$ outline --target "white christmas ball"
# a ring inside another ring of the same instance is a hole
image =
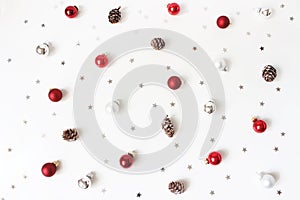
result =
[[[265,188],[271,188],[275,185],[276,181],[276,179],[270,174],[264,173],[260,172],[262,173],[258,173],[259,178],[262,184]]]
[[[217,68],[221,71],[228,71],[229,70],[225,59],[221,58],[217,59],[216,59],[214,63],[216,67]]]
[[[214,102],[212,101],[208,101],[204,106],[204,111],[209,114],[211,114],[216,110],[216,106]]]
[[[110,102],[106,105],[105,109],[107,113],[115,113],[119,112],[120,108],[120,102],[117,100]]]

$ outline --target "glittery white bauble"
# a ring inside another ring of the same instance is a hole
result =
[[[119,112],[120,108],[120,102],[117,100],[110,102],[106,105],[105,109],[107,113],[115,113]]]
[[[261,173],[257,173],[258,177],[262,184],[265,188],[272,188],[275,184],[276,183],[276,179],[270,174],[259,172]]]
[[[216,106],[214,102],[212,101],[208,101],[204,106],[204,111],[209,114],[211,114],[216,110]]]
[[[225,71],[225,72],[229,70],[229,68],[228,67],[225,59],[219,58],[221,59],[216,59],[214,63],[216,67],[217,68],[221,71]]]

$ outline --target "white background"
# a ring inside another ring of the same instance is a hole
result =
[[[298,118],[300,111],[297,105],[299,101],[298,86],[299,67],[298,62],[298,53],[300,28],[299,1],[293,0],[246,1],[236,0],[225,1],[217,0],[206,1],[202,0],[176,1],[182,5],[182,12],[177,16],[172,16],[167,13],[166,6],[168,1],[123,0],[117,1],[60,1],[52,0],[36,1],[0,0],[0,48],[1,90],[0,119],[1,129],[0,152],[0,199],[8,200],[29,199],[128,199],[226,199],[299,199],[297,183],[299,178]],[[218,166],[204,165],[197,157],[201,142],[197,143],[177,162],[163,172],[137,176],[121,174],[110,170],[95,161],[85,150],[79,142],[69,143],[61,139],[61,134],[64,129],[75,127],[72,110],[72,96],[77,74],[84,60],[94,48],[107,39],[122,32],[146,27],[165,28],[182,33],[199,43],[212,59],[223,57],[229,61],[231,70],[226,73],[220,71],[226,94],[226,119],[222,137],[215,149],[223,152],[223,162]],[[254,175],[258,171],[266,171],[274,174],[279,179],[272,189],[264,189]],[[46,178],[41,174],[40,169],[43,163],[60,160],[63,164],[52,178]],[[89,190],[81,190],[77,185],[77,179],[91,171],[96,171],[97,180]],[[168,191],[167,186],[170,181],[179,179],[187,182],[187,188],[184,194],[176,196]],[[278,70],[278,76],[274,82],[268,83],[261,78],[261,71],[266,64],[272,64]],[[254,115],[266,120],[269,126],[265,133],[259,135],[253,131],[251,119]],[[66,93],[62,102],[56,103],[50,102],[47,96],[49,89],[54,87],[62,88]],[[123,16],[121,23],[112,25],[107,20],[108,11],[121,5]],[[54,48],[49,57],[41,57],[35,53],[36,45],[46,41],[50,42]],[[69,19],[64,16],[64,8],[69,5],[78,5],[80,13],[76,19]],[[252,10],[260,6],[273,8],[273,16],[267,20],[262,18]],[[217,27],[215,21],[222,14],[229,16],[232,23],[229,28],[222,30]],[[230,175],[231,179],[226,181],[226,175]],[[244,89],[240,90],[238,85],[243,85]],[[187,169],[188,165],[192,165],[192,170]],[[137,193],[141,193],[141,198],[136,197]],[[280,92],[276,91],[277,86],[281,88]],[[279,148],[278,152],[273,151],[275,147]],[[241,150],[247,148],[246,154]],[[283,194],[277,195],[279,189]],[[262,52],[260,46],[266,48]],[[263,100],[264,106],[259,105]],[[281,136],[282,131],[287,134]]]

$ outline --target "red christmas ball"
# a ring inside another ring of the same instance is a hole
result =
[[[177,76],[173,76],[169,78],[167,84],[168,82],[168,87],[173,90],[175,90],[179,88],[180,88],[180,87],[182,83],[181,79]]]
[[[41,170],[43,175],[47,177],[49,177],[53,176],[56,172],[58,164],[58,162],[54,162],[52,163],[47,163],[43,165]]]
[[[108,60],[107,56],[104,54],[100,54],[102,55],[98,55],[95,59],[95,63],[98,67],[102,68],[107,66],[109,61]]]
[[[220,164],[221,160],[222,162],[222,157],[220,153],[218,152],[211,152],[206,159],[207,164],[217,165]]]
[[[226,16],[221,16],[219,17],[218,17],[217,21],[217,25],[218,27],[223,29],[227,28],[230,24],[230,21],[228,17]]]
[[[255,117],[252,121],[253,121],[253,127],[254,131],[258,133],[262,133],[267,129],[267,125],[265,121],[256,119]]]
[[[75,6],[69,6],[67,7],[66,7],[65,11],[65,15],[70,18],[75,18],[78,14],[78,8]]]
[[[167,6],[169,14],[174,15],[176,15],[180,12],[180,8],[179,4],[175,3],[169,3]]]
[[[63,95],[62,91],[56,88],[52,89],[51,89],[48,94],[49,99],[53,102],[57,102],[61,100],[63,96]]]
[[[126,155],[122,155],[120,159],[120,165],[124,168],[128,168],[132,166],[134,161],[134,160],[133,156],[129,154],[124,154]]]

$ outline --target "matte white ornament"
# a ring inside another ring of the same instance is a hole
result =
[[[225,72],[229,70],[229,67],[228,67],[225,59],[221,58],[217,59],[216,59],[214,63],[216,67],[217,68],[221,71],[224,71]]]
[[[257,175],[262,184],[265,188],[271,188],[275,185],[276,181],[276,180],[273,175],[266,173],[260,172],[258,173],[257,174]]]
[[[268,8],[256,8],[255,11],[262,17],[266,19],[270,18],[272,14],[272,9]]]
[[[111,102],[110,102],[106,105],[105,109],[107,113],[115,113],[119,112],[120,108],[120,102],[119,100],[115,100]]]
[[[93,172],[90,172],[90,173],[86,175],[86,176],[78,180],[78,185],[81,189],[85,189],[89,188],[92,184],[92,181],[95,175]]]
[[[212,101],[208,101],[204,106],[204,111],[209,114],[211,114],[216,110],[216,106],[214,102]]]

